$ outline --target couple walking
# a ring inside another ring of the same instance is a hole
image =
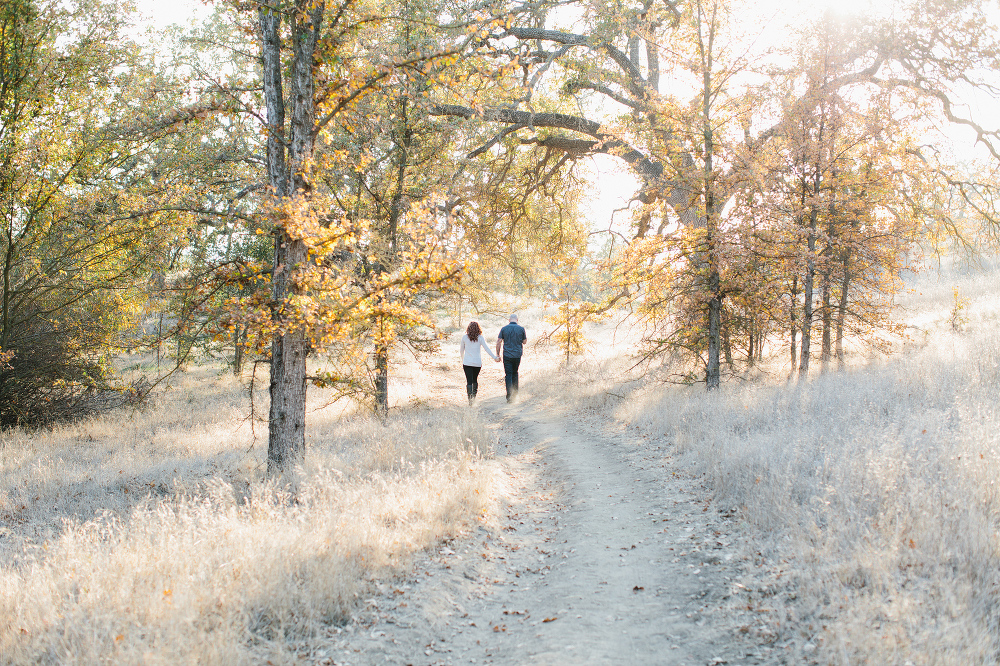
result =
[[[470,322],[460,344],[460,350],[463,360],[463,368],[467,382],[467,391],[470,404],[474,401],[478,391],[478,378],[482,365],[481,350],[484,349],[496,362],[500,362],[501,348],[504,367],[507,403],[511,403],[518,393],[518,371],[523,351],[523,344],[527,339],[525,329],[518,324],[518,314],[510,314],[509,323],[500,330],[496,344],[496,354],[491,350],[486,342],[478,322],[474,321]]]

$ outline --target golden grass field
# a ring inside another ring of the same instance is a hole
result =
[[[310,414],[309,450],[295,499],[264,482],[267,426],[256,425],[258,440],[252,441],[245,389],[216,366],[198,366],[174,378],[174,387],[158,393],[149,407],[33,433],[10,430],[0,439],[0,562],[0,661],[7,663],[280,663],[293,661],[299,645],[345,619],[371,585],[404,569],[411,555],[490,519],[493,476],[488,432],[468,409],[400,409],[386,425],[326,407]]]
[[[212,365],[198,365],[179,375],[144,408],[35,432],[12,430],[0,435],[0,663],[293,663],[310,642],[346,620],[379,582],[404,574],[414,555],[496,519],[503,474],[492,454],[493,426],[463,405],[457,359],[450,348],[424,366],[412,363],[398,370],[397,404],[387,425],[324,404],[321,391],[311,397],[307,462],[294,499],[264,481],[266,430],[259,422],[252,437],[245,386]],[[530,368],[532,390],[576,410],[594,410],[626,427],[638,427],[708,486],[714,509],[730,515],[743,543],[746,576],[735,600],[756,619],[742,630],[761,641],[783,646],[786,663],[887,664],[987,664],[1000,660],[1000,418],[1000,306],[993,273],[954,272],[920,277],[901,301],[900,316],[911,324],[909,337],[890,358],[856,353],[848,369],[789,383],[784,350],[752,380],[732,379],[719,392],[662,383],[629,370],[627,331],[611,322],[591,329],[592,355],[560,371],[558,352],[541,352]],[[965,330],[953,331],[949,320],[955,286],[968,303]],[[495,368],[487,390],[499,395]]]
[[[812,375],[807,382],[789,382],[785,349],[774,350],[777,358],[752,381],[730,381],[717,393],[706,395],[703,386],[673,386],[647,381],[624,382],[626,365],[619,359],[582,367],[562,387],[578,401],[649,434],[652,442],[668,444],[691,473],[705,477],[716,509],[733,515],[746,539],[747,588],[739,603],[756,612],[757,621],[745,629],[768,642],[786,646],[787,663],[856,664],[991,664],[1000,660],[1000,396],[1000,304],[996,272],[952,269],[916,277],[900,300],[899,316],[909,322],[908,340],[897,341],[898,353],[888,357],[855,355],[848,370]],[[950,325],[955,288],[966,303],[967,321],[959,332]]]

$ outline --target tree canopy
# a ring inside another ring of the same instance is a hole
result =
[[[713,387],[785,348],[791,374],[807,377],[815,358],[823,371],[844,360],[848,342],[880,348],[898,331],[891,307],[903,270],[916,264],[921,246],[961,230],[964,240],[996,222],[994,166],[962,164],[935,142],[944,126],[965,126],[994,159],[1000,158],[997,128],[966,113],[968,94],[996,95],[999,47],[993,12],[982,2],[903,2],[866,16],[825,11],[783,26],[781,44],[768,37],[785,15],[764,19],[747,6],[722,0],[442,3],[437,0],[217,2],[212,20],[186,35],[173,58],[151,56],[127,34],[128,15],[99,0],[64,3],[17,0],[0,9],[0,182],[4,251],[0,334],[2,423],[27,422],[38,404],[65,404],[114,385],[110,361],[119,349],[140,344],[154,312],[157,344],[171,334],[178,364],[195,349],[223,354],[238,375],[248,355],[270,366],[270,471],[285,474],[302,459],[307,384],[331,388],[388,413],[392,357],[405,345],[418,354],[435,347],[441,308],[457,297],[479,302],[495,289],[522,290],[560,302],[552,334],[568,357],[582,350],[581,323],[617,309],[642,321],[648,334],[635,354],[649,361],[670,360],[672,377]],[[587,224],[584,199],[592,185],[583,165],[594,155],[610,155],[637,177],[627,225],[603,241]]]

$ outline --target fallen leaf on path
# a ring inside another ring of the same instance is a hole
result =
[[[551,618],[546,618],[541,621],[544,623],[546,623],[554,621],[558,619],[557,617],[549,617]]]
[[[632,591],[635,592],[644,591],[644,587],[640,586],[634,586]]]

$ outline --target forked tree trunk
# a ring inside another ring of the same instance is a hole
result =
[[[325,7],[324,3],[298,1],[290,28],[293,56],[291,67],[284,68],[281,58],[281,16],[275,9],[262,5],[259,11],[259,25],[262,53],[264,100],[267,111],[267,138],[266,161],[269,188],[273,199],[275,244],[272,286],[273,317],[277,326],[271,347],[268,476],[284,475],[303,461],[305,447],[305,427],[307,334],[302,324],[286,310],[288,297],[296,293],[295,271],[307,263],[308,253],[305,241],[287,234],[288,212],[296,207],[280,206],[284,201],[306,196],[309,190],[306,173],[313,154],[315,114],[314,83],[314,54]],[[286,139],[283,72],[289,77],[289,101],[292,112],[290,131]]]

